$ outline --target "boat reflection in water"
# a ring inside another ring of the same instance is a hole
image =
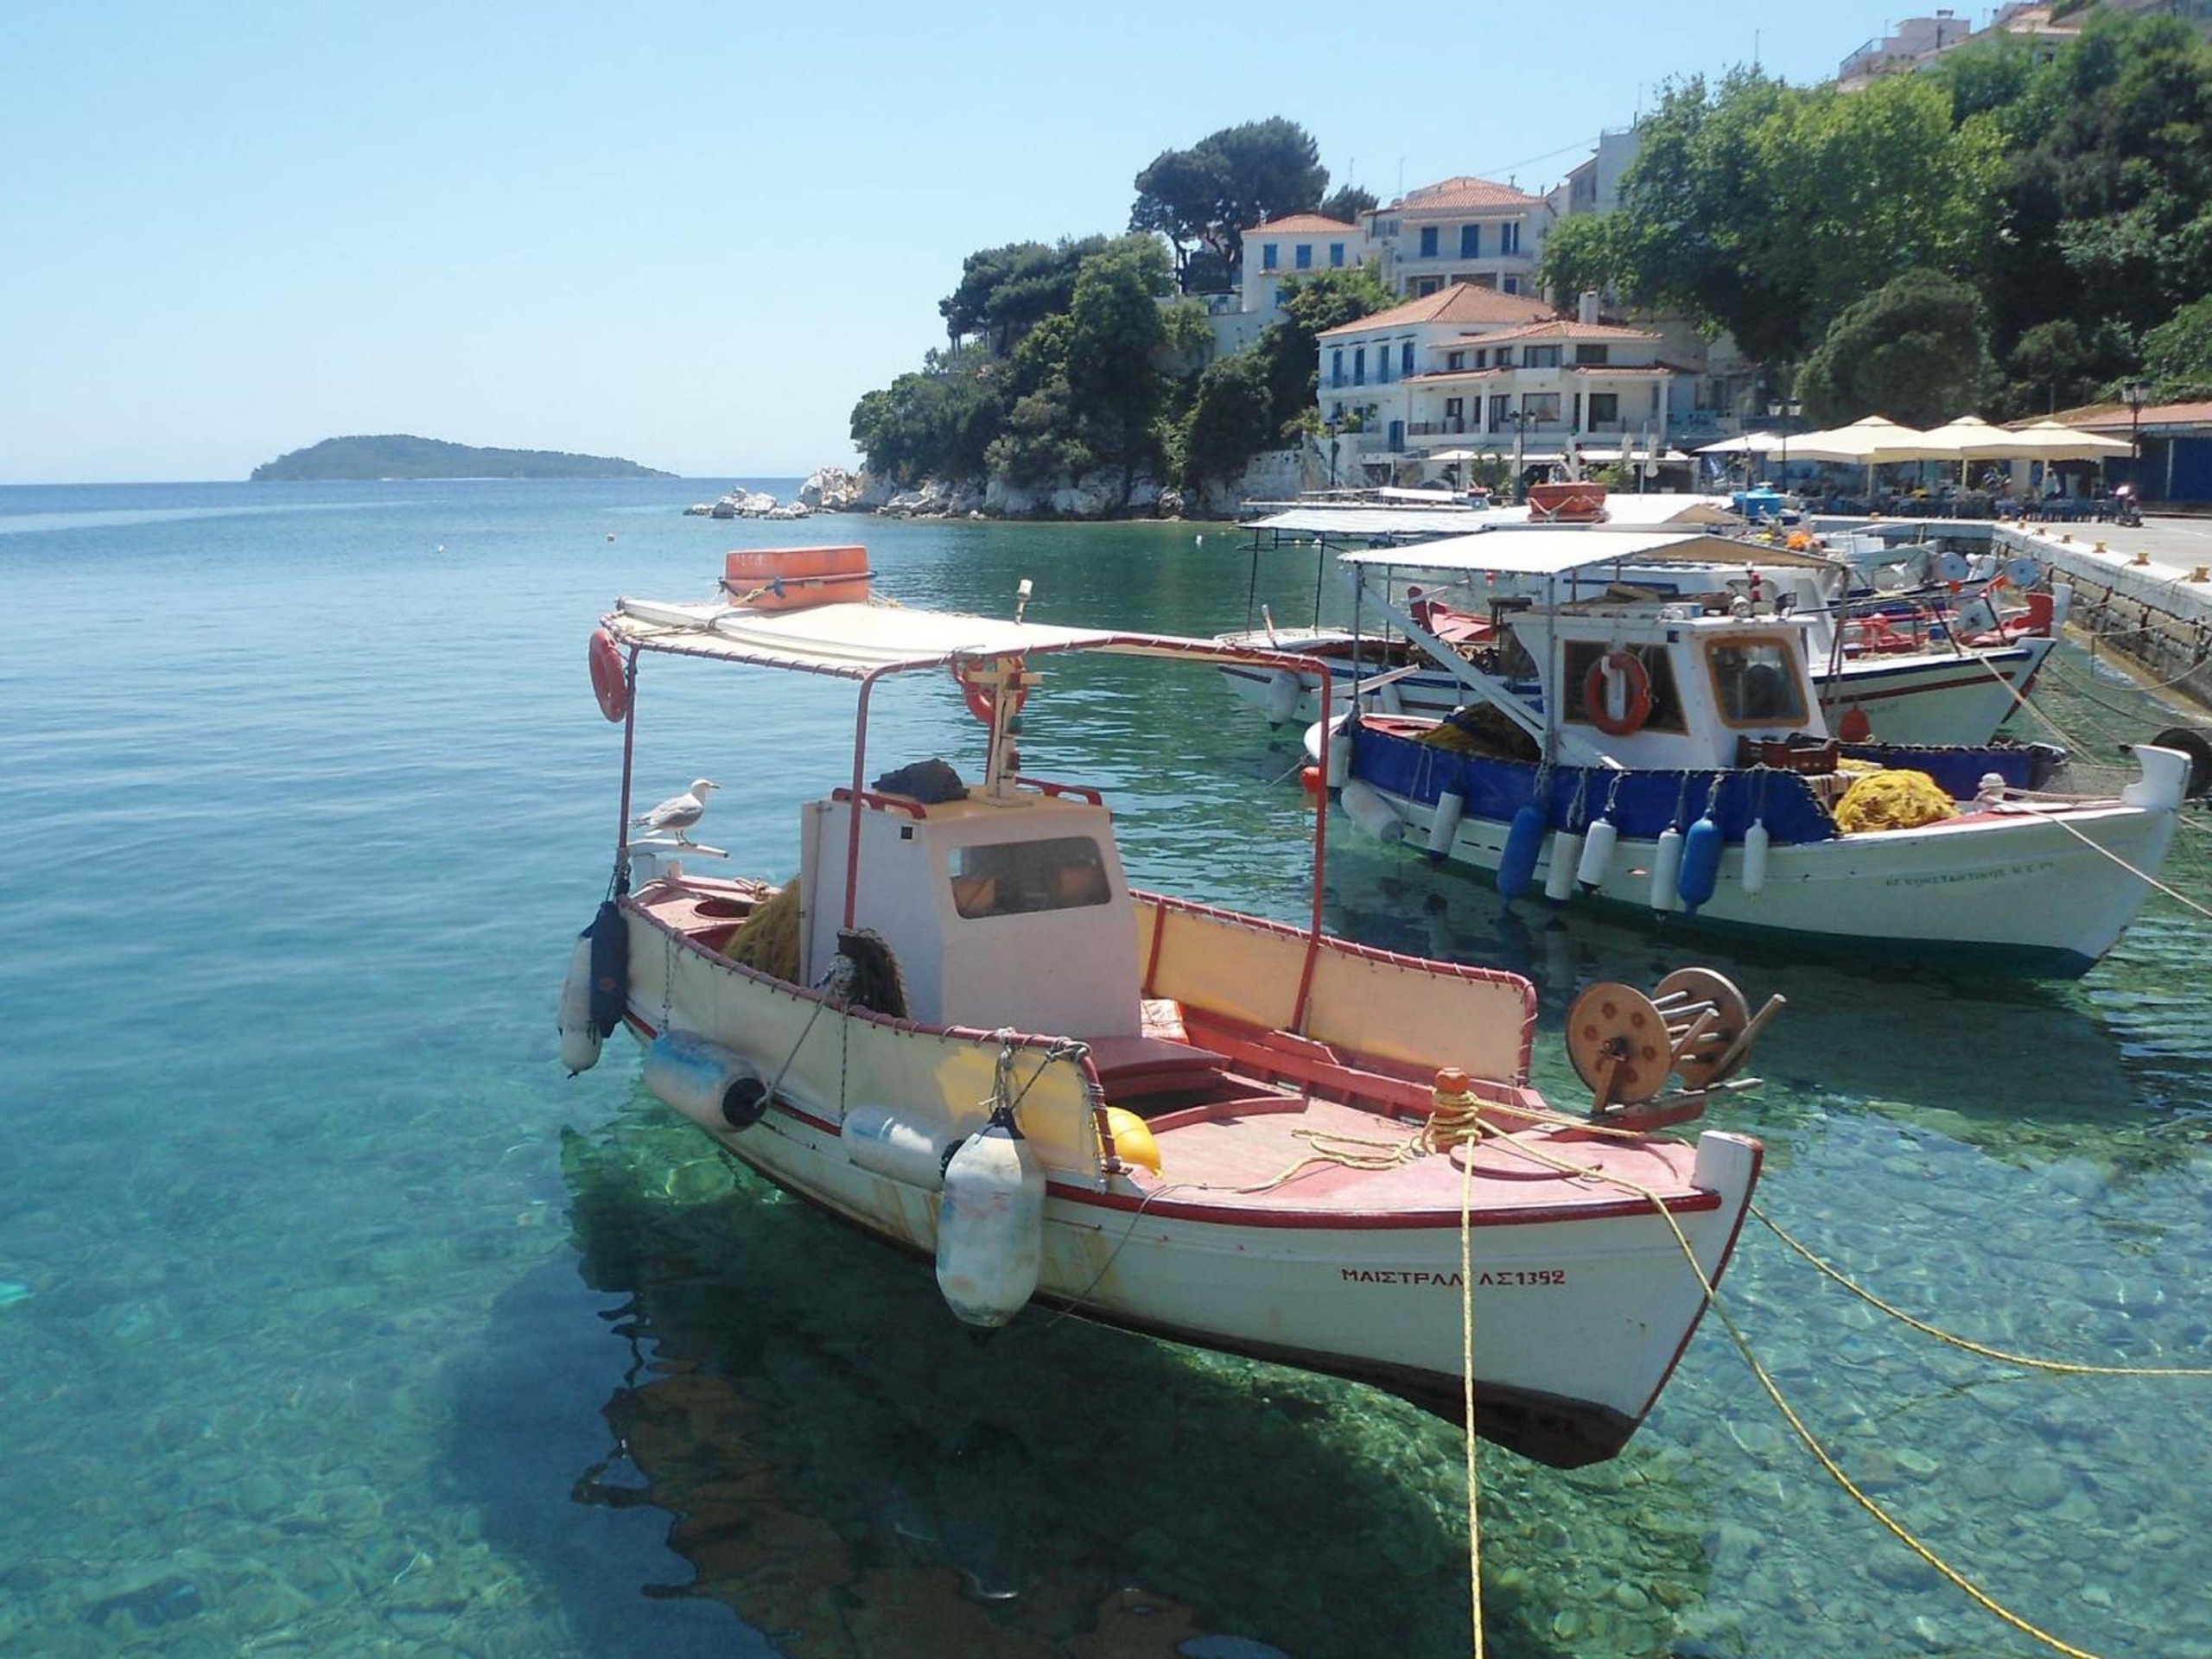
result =
[[[945,1313],[927,1276],[744,1171],[641,1092],[631,1109],[588,1136],[569,1135],[563,1160],[581,1272],[595,1289],[626,1299],[615,1327],[633,1353],[627,1380],[606,1403],[609,1450],[578,1473],[576,1500],[668,1510],[668,1542],[697,1573],[683,1593],[720,1600],[789,1653],[1170,1656],[1195,1633],[1225,1633],[1311,1659],[1375,1653],[1465,1653],[1467,1533],[1458,1430],[1388,1394],[1288,1368],[1206,1353],[1071,1319],[1024,1319],[979,1349]],[[1662,1441],[1584,1471],[1531,1473],[1518,1459],[1486,1455],[1482,1499],[1486,1625],[1499,1651],[1548,1651],[1560,1618],[1626,1651],[1666,1651],[1675,1613],[1661,1601],[1631,1612],[1592,1594],[1601,1550],[1633,1534],[1639,1582],[1664,1586],[1675,1606],[1703,1599],[1708,1573],[1698,1541],[1711,1522],[1691,1482],[1650,1478],[1681,1454]]]

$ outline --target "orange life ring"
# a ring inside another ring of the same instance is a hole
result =
[[[995,695],[992,683],[981,676],[987,664],[963,660],[953,663],[951,670],[961,688],[968,710],[980,721],[988,727],[994,719]],[[1011,687],[1011,701],[1007,713],[1010,720],[1020,715],[1028,694],[1025,659],[1016,657],[1007,663],[1007,683]]]
[[[620,723],[626,718],[630,706],[630,691],[621,652],[610,634],[604,628],[594,630],[590,637],[588,653],[593,690],[601,713],[609,722]]]
[[[1627,736],[1640,729],[1649,716],[1653,703],[1651,680],[1640,658],[1628,650],[1617,650],[1592,664],[1583,683],[1584,712],[1591,723],[1610,736]],[[1607,670],[1618,671],[1626,682],[1628,698],[1624,713],[1617,720],[1607,713],[1605,696]]]

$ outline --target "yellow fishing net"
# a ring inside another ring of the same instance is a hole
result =
[[[797,981],[800,972],[800,887],[795,879],[785,883],[770,899],[756,907],[740,927],[727,952],[734,961],[786,981]]]
[[[1956,808],[1951,798],[1926,773],[1911,770],[1894,769],[1869,773],[1853,783],[1834,808],[1834,816],[1840,830],[1845,834],[1916,828],[1956,817]]]

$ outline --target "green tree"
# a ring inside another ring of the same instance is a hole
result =
[[[1375,209],[1380,205],[1377,198],[1363,188],[1347,184],[1340,187],[1321,201],[1317,211],[1324,217],[1339,220],[1348,225],[1356,225],[1363,213]]]
[[[2212,397],[2212,296],[2181,306],[2167,321],[2145,332],[2142,340],[2143,370],[2156,398],[2164,400]]]
[[[2107,323],[2085,326],[2069,317],[2037,324],[2022,334],[2005,359],[2009,378],[2002,396],[2006,412],[2015,415],[2046,414],[2087,400],[2099,384],[2126,372],[2135,359],[2125,331]]]
[[[1639,153],[1623,177],[1623,207],[1605,232],[1573,232],[1567,251],[1581,261],[1579,279],[1598,253],[1631,302],[1687,313],[1711,328],[1728,330],[1751,356],[1776,364],[1796,360],[1838,314],[1904,265],[1968,275],[1983,256],[2001,155],[2001,131],[1985,116],[1955,128],[1950,92],[1923,76],[1895,76],[1849,96],[1829,86],[1802,90],[1740,68],[1712,91],[1698,78],[1667,88],[1660,108],[1642,124]]]
[[[1872,414],[1883,414],[1910,426],[1935,426],[1977,407],[1988,386],[1992,374],[1980,301],[1971,287],[1936,272],[1917,270],[1898,276],[1838,316],[1797,375],[1796,387],[1810,418],[1824,425],[1840,424]]]
[[[1164,151],[1137,175],[1129,229],[1164,235],[1174,250],[1178,276],[1185,277],[1191,256],[1198,248],[1207,249],[1233,273],[1241,270],[1242,232],[1252,226],[1287,213],[1315,211],[1329,180],[1313,138],[1298,124],[1279,117],[1217,130],[1187,149]]]
[[[1585,214],[1570,217],[1554,226],[1547,235],[1537,280],[1541,289],[1564,304],[1585,291],[1604,291],[1619,285],[1625,276],[1614,240],[1615,215]]]
[[[927,476],[973,476],[983,469],[986,453],[1003,420],[1005,399],[997,377],[972,359],[939,359],[933,354],[925,370],[898,376],[888,388],[867,393],[855,405],[849,434],[874,474],[908,486]]]
[[[1064,238],[1055,245],[1026,241],[980,251],[964,260],[962,278],[954,293],[938,302],[951,340],[982,333],[993,356],[1009,356],[1025,334],[1046,317],[1067,309],[1082,261],[1108,246],[1107,238],[1096,235],[1078,239]]]
[[[1186,487],[1239,471],[1275,440],[1268,361],[1260,350],[1248,349],[1215,361],[1200,376],[1185,431],[1181,478]]]

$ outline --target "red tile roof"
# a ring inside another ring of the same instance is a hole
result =
[[[1557,318],[1479,336],[1481,344],[1491,345],[1507,341],[1549,339],[1596,342],[1608,340],[1658,340],[1663,337],[1659,334],[1613,325],[1580,323],[1572,319]]]
[[[1467,283],[1456,283],[1424,296],[1320,333],[1321,338],[1375,329],[1424,323],[1524,325],[1558,319],[1554,308],[1534,296],[1510,295]],[[1479,342],[1484,336],[1470,336]]]
[[[2125,403],[2111,403],[2081,406],[2057,412],[2055,416],[2035,417],[2006,424],[2013,428],[2033,424],[2037,420],[2051,419],[2064,424],[2105,434],[2126,433],[2137,421]],[[2162,404],[2145,404],[2139,412],[2141,425],[2212,424],[2212,401],[2190,401]]]
[[[1543,205],[1543,199],[1523,193],[1510,186],[1463,175],[1411,191],[1382,211],[1418,216],[1432,213],[1498,208],[1532,207]]]
[[[1357,226],[1314,213],[1299,213],[1288,215],[1253,226],[1242,233],[1247,237],[1267,233],[1289,234],[1306,233],[1353,232],[1358,229]]]

